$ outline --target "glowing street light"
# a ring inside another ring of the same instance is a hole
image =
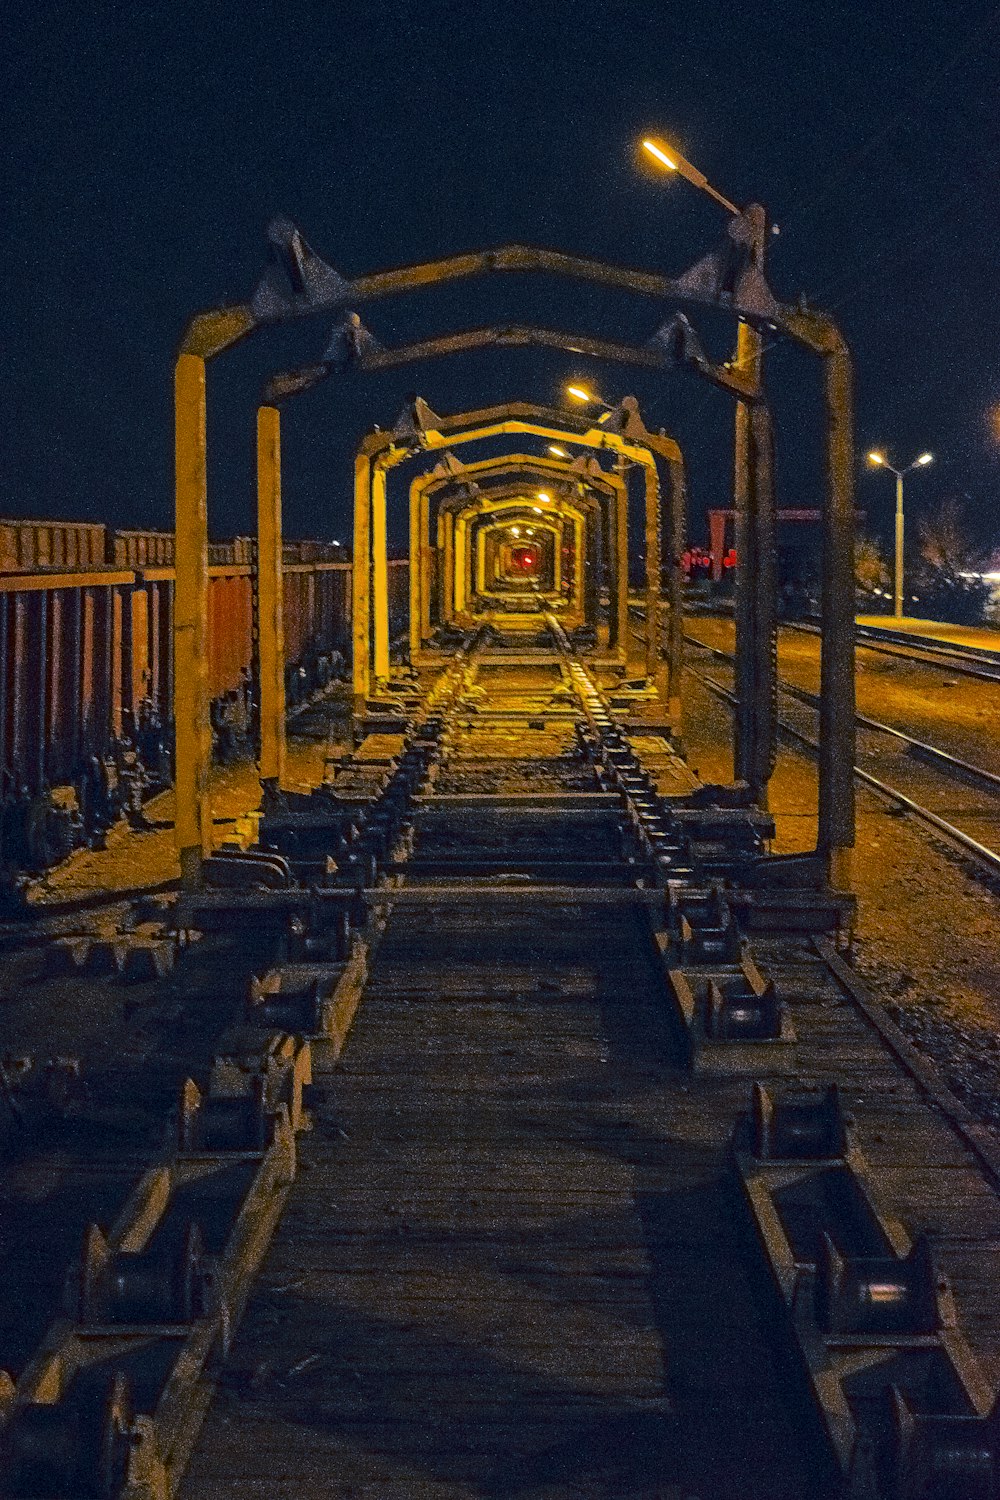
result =
[[[734,216],[739,216],[741,210],[710,184],[705,176],[679,152],[667,143],[656,138],[643,139],[642,146],[646,152],[668,170],[676,172],[701,190],[705,192]]]
[[[556,445],[548,445],[548,452],[554,456],[563,459],[569,458],[569,454],[562,448]]]
[[[567,385],[565,389],[567,395],[579,403],[596,405],[603,409],[603,415],[597,419],[599,423],[607,421],[610,414],[614,412],[616,408],[588,389],[577,385]]]
[[[537,494],[537,499],[544,503],[551,503],[551,496],[546,492],[540,490]]]
[[[904,497],[903,482],[904,476],[916,468],[925,467],[933,462],[933,454],[928,451],[923,452],[904,469],[898,469],[889,463],[885,454],[878,450],[871,450],[867,456],[870,466],[884,468],[895,475],[896,481],[895,544],[894,571],[894,618],[902,618],[903,610]]]

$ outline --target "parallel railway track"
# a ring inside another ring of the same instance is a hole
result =
[[[856,625],[856,638],[858,645],[869,651],[911,660],[927,665],[946,666],[949,671],[988,682],[1000,682],[1000,651],[984,647],[939,641],[889,627]],[[804,622],[785,622],[782,628],[813,634],[818,634],[818,627]]]
[[[894,785],[875,773],[859,759],[854,771],[859,781],[936,832],[992,876],[1000,876],[1000,853],[954,820],[960,815],[950,811],[947,817],[925,803],[940,795],[940,777],[950,785],[957,783],[985,794],[980,804],[963,807],[960,816],[976,827],[996,826],[999,811],[995,800],[1000,793],[1000,775],[864,714],[855,715],[860,730],[876,739],[888,740],[902,747],[908,779],[918,783],[907,788]],[[802,723],[789,719],[787,714],[778,721],[781,735],[812,754],[819,748],[814,737]],[[819,709],[818,696],[787,682],[779,682],[779,693],[814,713]],[[713,693],[731,705],[736,701],[731,690],[724,684],[689,666],[690,673]],[[688,642],[714,658],[732,666],[733,654],[688,636]],[[910,758],[937,775],[937,782],[914,771]]]

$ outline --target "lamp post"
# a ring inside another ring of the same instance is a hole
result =
[[[894,569],[894,617],[899,620],[903,614],[904,509],[904,477],[914,469],[925,467],[934,461],[931,452],[922,453],[904,469],[895,468],[881,451],[873,450],[867,455],[870,466],[883,468],[894,474],[896,479],[895,544]]]
[[[734,498],[737,561],[735,666],[738,703],[734,718],[735,775],[747,782],[760,806],[766,806],[768,780],[773,770],[776,745],[773,672],[776,631],[776,519],[773,474],[772,434],[769,412],[762,398],[762,334],[743,318],[738,323],[736,349],[732,364],[748,382],[750,401],[737,400],[734,439]],[[755,202],[741,209],[721,193],[673,145],[655,137],[642,140],[642,149],[660,166],[683,177],[747,226],[749,259],[762,277],[764,272],[767,221],[765,209]]]

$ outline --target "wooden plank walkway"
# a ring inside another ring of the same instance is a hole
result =
[[[728,1111],[705,1111],[676,1068],[643,914],[571,907],[532,914],[491,911],[485,901],[477,912],[399,910],[392,916],[342,1064],[319,1078],[315,1131],[301,1142],[302,1169],[182,1488],[184,1500],[470,1500],[474,1497],[744,1500],[824,1494],[805,1457],[812,1437],[780,1395],[791,1379],[775,1362],[760,1268],[747,1249],[738,1192],[727,1170]]]

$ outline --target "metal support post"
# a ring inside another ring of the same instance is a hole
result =
[[[751,473],[750,409],[747,403],[737,402],[735,417],[734,492],[734,527],[737,564],[735,572],[735,682],[737,703],[733,721],[734,743],[734,774],[737,779],[750,783],[756,754],[754,728],[755,664],[754,595],[754,577],[757,566],[755,529],[752,522],[753,487]],[[759,338],[749,325],[740,323],[736,358],[753,360],[755,346],[759,351]]]
[[[839,336],[824,360],[828,431],[828,490],[823,523],[823,566],[821,612],[821,657],[819,783],[819,852],[825,856],[828,882],[835,889],[850,890],[852,849],[855,843],[855,761],[854,476],[852,362],[846,345]]]
[[[371,513],[372,585],[374,625],[374,675],[377,683],[386,683],[390,676],[389,653],[389,619],[386,500],[387,478],[384,465],[376,459],[371,475]]]
[[[276,408],[264,405],[257,410],[257,469],[258,491],[257,567],[258,637],[260,712],[260,776],[262,780],[281,780],[284,772],[286,749],[285,698],[285,656],[283,598],[280,414]]]
[[[736,777],[749,783],[755,796],[761,795],[770,773],[762,776],[762,760],[770,758],[769,748],[758,743],[759,718],[757,705],[762,696],[769,699],[773,635],[764,631],[761,610],[763,595],[762,572],[773,574],[773,563],[761,557],[765,543],[758,524],[761,504],[773,510],[773,496],[769,503],[765,495],[771,473],[755,474],[757,455],[751,428],[751,403],[738,401],[735,414],[734,499],[737,560],[735,614],[736,619],[735,672],[738,703],[734,717],[734,768]],[[739,322],[735,364],[742,377],[750,382],[754,393],[760,394],[762,336],[749,322]],[[767,217],[761,205],[752,204],[744,211],[752,233],[751,256],[763,275]]]
[[[683,621],[684,577],[682,558],[685,546],[686,520],[686,480],[683,458],[668,460],[670,487],[667,546],[668,568],[668,599],[669,611],[667,653],[667,685],[668,711],[673,734],[679,741],[682,731],[683,672],[684,668],[684,625]]]
[[[196,355],[181,354],[175,368],[175,539],[174,656],[175,784],[175,838],[184,889],[194,889],[200,884],[203,858],[210,852],[212,820],[208,786],[211,752],[208,670],[208,587],[206,392],[206,363]]]
[[[453,566],[453,583],[454,589],[453,606],[454,614],[458,615],[465,609],[466,599],[467,526],[464,519],[453,518],[451,529],[452,543],[454,553]]]
[[[441,604],[441,619],[444,624],[448,624],[454,619],[455,601],[455,536],[454,515],[447,510],[444,514],[443,541],[443,566],[444,570],[443,593]]]
[[[660,496],[658,475],[654,461],[650,459],[643,467],[645,486],[645,558],[646,580],[646,632],[645,671],[648,678],[654,677],[659,660],[661,557],[660,528]]]
[[[371,502],[371,464],[368,456],[360,452],[355,463],[354,527],[352,580],[352,682],[355,716],[360,717],[364,712],[371,685],[370,642]]]
[[[629,649],[629,623],[628,604],[629,582],[628,527],[628,501],[627,478],[622,472],[622,490],[618,493],[617,520],[616,590],[613,606],[616,610],[617,625],[616,644],[623,661],[627,666]]]
[[[586,624],[597,630],[599,610],[599,592],[602,562],[602,542],[603,508],[598,496],[595,510],[590,513],[586,529],[585,557],[581,560],[584,571],[583,607]]]
[[[434,562],[434,550],[431,545],[430,536],[430,500],[426,492],[421,492],[419,501],[420,513],[419,526],[420,530],[421,608],[420,630],[422,643],[430,641],[432,633],[431,613],[432,582]]]
[[[768,786],[774,768],[776,752],[777,670],[777,552],[775,495],[773,477],[773,431],[769,408],[761,401],[750,409],[751,484],[750,489],[750,527],[753,537],[753,570],[748,590],[752,600],[752,658],[753,668],[752,733],[747,777],[753,798],[763,808],[767,806]]]
[[[420,527],[420,496],[411,492],[409,504],[409,652],[412,665],[419,653],[421,642],[422,596],[423,569],[422,562],[422,545]]]
[[[475,586],[480,597],[486,592],[486,531],[481,527],[475,535]]]
[[[894,618],[901,619],[903,615],[904,542],[904,474],[897,471],[896,476],[895,545],[894,570]]]

